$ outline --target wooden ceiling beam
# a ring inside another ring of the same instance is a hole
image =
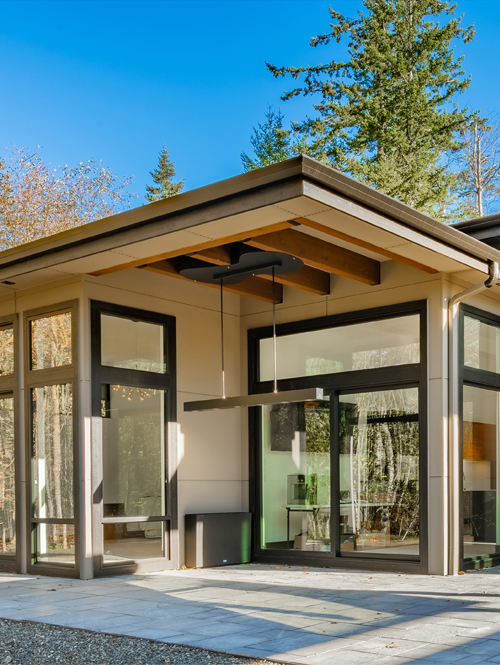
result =
[[[198,244],[145,258],[138,259],[92,272],[88,274],[95,276],[100,276],[133,268],[141,267],[146,264],[150,264],[165,259],[169,259],[188,254],[193,254],[200,250],[212,248],[234,242],[241,242],[259,235],[286,229],[294,226],[294,222],[290,221],[286,221],[273,224],[266,227],[261,227],[251,230],[243,231],[232,235],[217,239],[198,243]]]
[[[326,272],[305,265],[303,268],[294,273],[283,275],[276,275],[274,280],[278,283],[321,295],[328,295],[330,292],[330,274]],[[189,256],[217,265],[231,265],[231,244],[205,250],[194,253]],[[272,280],[271,275],[258,275],[259,279]]]
[[[297,218],[294,221],[300,224],[324,233],[328,235],[348,242],[352,244],[377,253],[396,262],[407,265],[430,274],[437,274],[439,271],[431,267],[387,249],[382,248],[376,245],[329,227],[310,219],[304,218]]]
[[[376,285],[380,283],[380,262],[357,253],[317,238],[292,229],[288,229],[259,236],[245,241],[248,245],[266,250],[279,251],[287,253],[302,259],[307,266],[349,278],[371,285]]]
[[[252,298],[270,303],[274,300],[276,304],[282,303],[283,297],[283,288],[281,284],[274,284],[274,294],[272,283],[262,280],[256,277],[250,277],[237,284],[228,284],[223,287],[225,291],[241,296]],[[194,283],[180,275],[178,263],[175,259],[164,259],[141,267],[142,269],[171,277],[179,278]],[[197,282],[197,284],[213,288],[220,289],[219,284],[212,284]]]

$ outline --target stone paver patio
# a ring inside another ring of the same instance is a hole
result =
[[[316,665],[330,664],[341,665],[381,663],[433,663],[471,665],[500,663],[500,569],[495,569],[448,578],[391,573],[353,572],[308,568],[247,565],[214,569],[176,571],[135,576],[116,577],[86,581],[0,574],[0,617],[27,620],[208,648],[283,662]]]

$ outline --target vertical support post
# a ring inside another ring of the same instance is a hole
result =
[[[449,365],[448,371],[449,391],[449,400],[448,433],[449,437],[448,460],[448,513],[449,517],[448,532],[448,571],[444,574],[455,575],[459,573],[461,547],[459,539],[461,530],[459,522],[460,518],[460,470],[461,466],[459,445],[460,437],[460,428],[459,415],[460,411],[459,396],[459,302],[449,306],[448,313],[449,351],[448,355]]]

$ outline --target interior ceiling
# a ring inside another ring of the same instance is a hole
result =
[[[30,271],[26,263],[0,271],[0,294],[73,275],[86,274],[101,276],[126,269],[137,268],[180,279],[180,272],[187,259],[201,265],[230,265],[245,247],[253,251],[276,251],[293,255],[304,262],[304,267],[298,272],[277,277],[274,291],[270,275],[250,277],[239,283],[225,286],[227,291],[268,302],[282,302],[284,285],[322,295],[329,294],[331,273],[372,285],[380,284],[380,263],[392,260],[429,274],[441,272],[454,273],[477,281],[477,271],[486,272],[485,263],[441,243],[419,232],[367,211],[367,221],[305,196],[301,196],[290,200],[216,220],[185,229],[171,230],[158,237],[145,239],[140,229],[119,246],[119,240],[97,252],[89,246],[69,261],[65,250],[65,261],[53,260],[50,267]],[[4,280],[16,282],[12,285],[5,285]]]

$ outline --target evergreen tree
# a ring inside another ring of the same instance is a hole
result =
[[[250,141],[254,150],[255,158],[251,159],[246,153],[242,152],[241,155],[244,171],[246,172],[286,160],[293,156],[296,152],[293,147],[290,136],[290,131],[283,127],[284,116],[278,109],[277,113],[269,104],[265,117],[265,122],[253,127],[253,131]]]
[[[164,144],[159,156],[158,168],[150,173],[156,185],[146,185],[147,192],[145,198],[151,202],[157,201],[174,196],[180,193],[184,186],[184,180],[177,182],[172,182],[176,174],[174,162],[171,162],[169,158],[169,152]]]
[[[280,68],[266,63],[274,77],[291,76],[294,80],[303,79],[303,85],[285,93],[282,99],[287,100],[300,95],[320,98],[314,107],[319,114],[293,127],[310,141],[310,154],[429,214],[442,215],[457,179],[450,172],[446,155],[459,146],[458,132],[472,116],[467,109],[460,110],[454,101],[456,96],[467,89],[470,82],[462,68],[463,57],[454,57],[452,42],[456,40],[467,43],[473,39],[474,27],[461,28],[462,17],[455,16],[455,6],[444,0],[362,0],[367,12],[358,12],[357,18],[349,18],[330,8],[330,32],[311,39],[312,47],[338,43],[347,38],[348,57],[345,62],[333,60],[324,65]]]

